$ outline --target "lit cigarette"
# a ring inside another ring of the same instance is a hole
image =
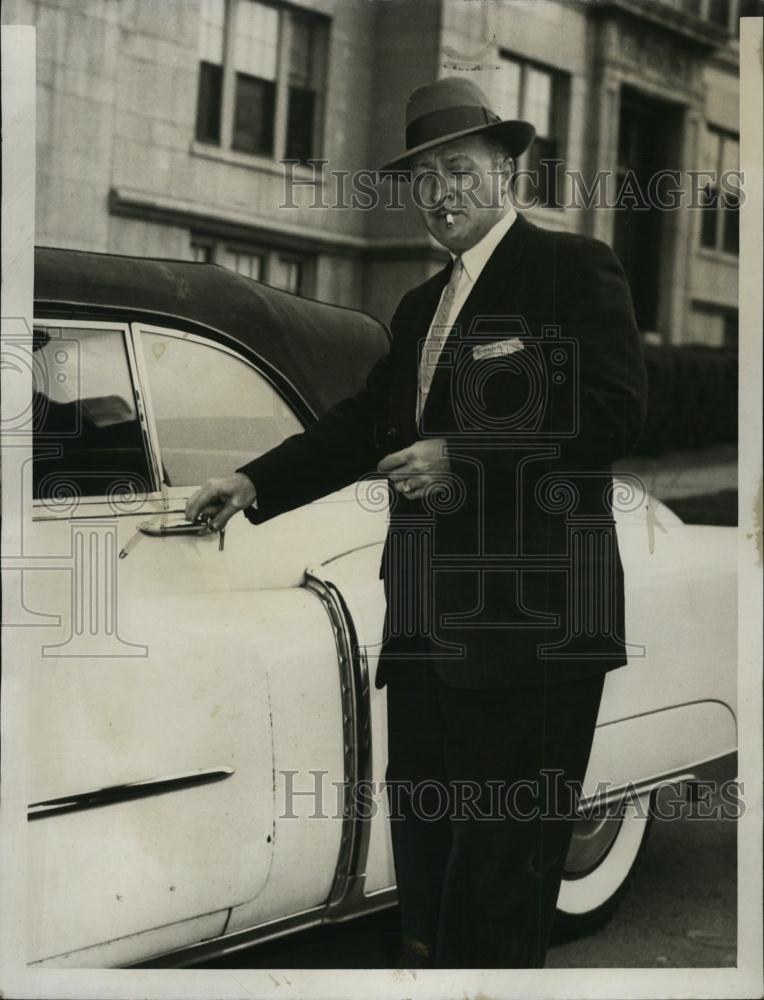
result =
[[[454,222],[454,219],[452,214],[451,213],[447,213],[445,217],[445,219],[446,223],[449,228],[453,226]]]

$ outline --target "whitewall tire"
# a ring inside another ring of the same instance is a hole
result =
[[[650,794],[643,798],[622,803],[603,819],[582,819],[577,821],[567,858],[557,905],[555,924],[555,937],[565,939],[590,933],[602,926],[614,913],[626,894],[645,846],[650,825]]]

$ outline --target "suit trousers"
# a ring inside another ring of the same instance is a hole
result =
[[[456,689],[440,681],[431,663],[415,659],[397,663],[387,683],[388,729],[387,791],[403,939],[411,955],[426,956],[421,964],[447,968],[540,968],[544,965],[563,869],[573,829],[576,803],[586,771],[605,677],[604,672],[584,678],[507,691]]]

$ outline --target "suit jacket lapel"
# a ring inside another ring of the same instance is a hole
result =
[[[469,335],[476,318],[490,313],[499,297],[506,291],[508,275],[519,263],[529,233],[535,227],[522,216],[518,216],[485,265],[460,311],[443,348],[442,357],[448,358],[449,347],[454,348],[454,329],[458,328],[460,342],[464,341]],[[423,416],[436,404],[448,387],[451,363],[438,363],[425,404]],[[420,340],[420,351],[423,338],[427,331],[427,326]]]
[[[468,335],[476,316],[489,313],[499,296],[507,289],[507,275],[519,264],[526,238],[532,226],[523,216],[519,215],[486,263],[455,321],[454,325],[459,327],[464,338]]]

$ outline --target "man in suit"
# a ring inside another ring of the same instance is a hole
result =
[[[586,237],[541,229],[514,211],[508,194],[515,160],[533,140],[530,123],[501,120],[476,84],[450,77],[414,92],[407,107],[406,151],[383,170],[409,180],[426,227],[451,254],[449,265],[403,297],[391,321],[392,345],[355,396],[341,402],[307,429],[224,479],[210,481],[189,503],[186,516],[220,527],[239,509],[257,524],[375,472],[390,482],[390,522],[380,570],[387,596],[384,635],[375,684],[388,687],[388,791],[405,963],[449,967],[542,967],[576,811],[573,790],[584,779],[606,672],[625,664],[623,578],[611,508],[611,464],[631,448],[642,428],[646,387],[641,345],[622,268],[607,245]]]

